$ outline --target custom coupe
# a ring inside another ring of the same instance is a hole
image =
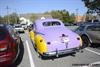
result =
[[[34,24],[33,25],[32,30],[28,30],[30,31],[30,38],[33,43],[34,47],[39,54],[41,56],[45,56],[43,57],[50,56],[54,56],[58,57],[60,55],[67,54],[75,52],[77,52],[77,50],[79,50],[82,45],[82,41],[79,35],[78,35],[65,27],[64,25],[60,20],[56,19],[39,19],[41,20],[36,20]]]

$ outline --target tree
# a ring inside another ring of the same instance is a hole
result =
[[[69,22],[70,17],[69,12],[64,9],[65,10],[61,10],[60,12],[62,16],[62,20],[64,23]]]
[[[3,17],[0,16],[0,24],[2,24],[4,22]]]
[[[63,22],[66,23],[73,23],[75,20],[75,14],[73,13],[70,15],[68,11],[64,9],[65,10],[53,10],[49,12],[45,12],[42,14],[34,14],[30,17],[31,21],[33,21],[37,19],[37,15],[41,15],[39,16],[43,15],[44,18],[46,15],[47,19],[49,17],[50,19],[51,17],[50,18],[49,15],[53,17],[51,18],[59,19]],[[48,17],[47,17],[47,16],[48,16]]]
[[[62,16],[59,10],[54,10],[50,12],[50,13],[53,18],[60,19],[61,21]]]
[[[12,14],[4,16],[4,22],[6,22],[8,24],[14,24],[19,22],[19,18],[17,14],[16,13],[12,13]]]
[[[33,14],[32,15],[30,18],[31,21],[35,21],[37,17],[35,16],[37,15]]]
[[[15,13],[13,13],[9,15],[9,20],[11,24],[18,23],[19,19],[18,15]]]
[[[100,0],[82,0],[87,8],[88,8],[88,12],[94,13],[95,12],[100,12]]]
[[[75,14],[73,12],[70,16],[69,23],[75,22]]]
[[[7,15],[3,17],[5,25],[7,22],[8,24],[8,16]]]
[[[71,15],[71,18],[69,12],[64,9],[65,10],[55,10],[51,11],[51,13],[52,17],[58,19],[63,20],[61,21],[65,23],[69,22],[73,22],[74,20],[73,21],[71,20],[76,18],[73,17],[73,19]]]

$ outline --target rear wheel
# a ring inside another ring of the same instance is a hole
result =
[[[82,48],[86,48],[86,47],[90,46],[90,42],[87,36],[82,36],[83,44]]]

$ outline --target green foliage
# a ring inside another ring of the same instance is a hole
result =
[[[32,15],[30,18],[31,21],[35,21],[37,17],[35,16],[37,15],[33,14]]]
[[[73,12],[70,16],[69,21],[70,23],[75,22],[75,14]]]
[[[92,13],[97,12],[99,11],[100,13],[100,0],[82,0],[87,8],[88,8],[88,12]]]
[[[75,15],[74,14],[70,15],[68,11],[64,10],[54,10],[50,12],[53,18],[59,19],[63,21],[64,23],[68,23],[66,22],[71,23],[75,21]]]
[[[12,13],[12,14],[4,16],[3,18],[2,16],[2,21],[0,18],[0,22],[6,24],[4,23],[9,24],[13,24],[18,23],[19,19],[18,15],[16,13]]]
[[[4,23],[3,22],[3,17],[0,16],[0,24]]]
[[[11,24],[18,23],[19,19],[18,15],[15,13],[13,13],[9,15],[9,21]]]
[[[60,12],[58,11],[60,10],[54,10],[56,11],[51,11],[50,13],[52,17],[58,19],[62,19],[62,16]]]
[[[53,10],[49,12],[40,13],[36,14],[32,13],[34,14],[31,14],[30,20],[34,22],[36,19],[40,19],[41,17],[50,18],[60,19],[62,22],[67,23],[71,23],[75,22],[75,14],[74,13],[70,14],[69,13],[69,12],[64,9],[65,10]]]

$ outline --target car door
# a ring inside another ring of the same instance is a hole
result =
[[[93,26],[88,26],[87,29],[87,33],[91,39],[92,41],[92,43],[100,43],[100,26],[92,25]]]

